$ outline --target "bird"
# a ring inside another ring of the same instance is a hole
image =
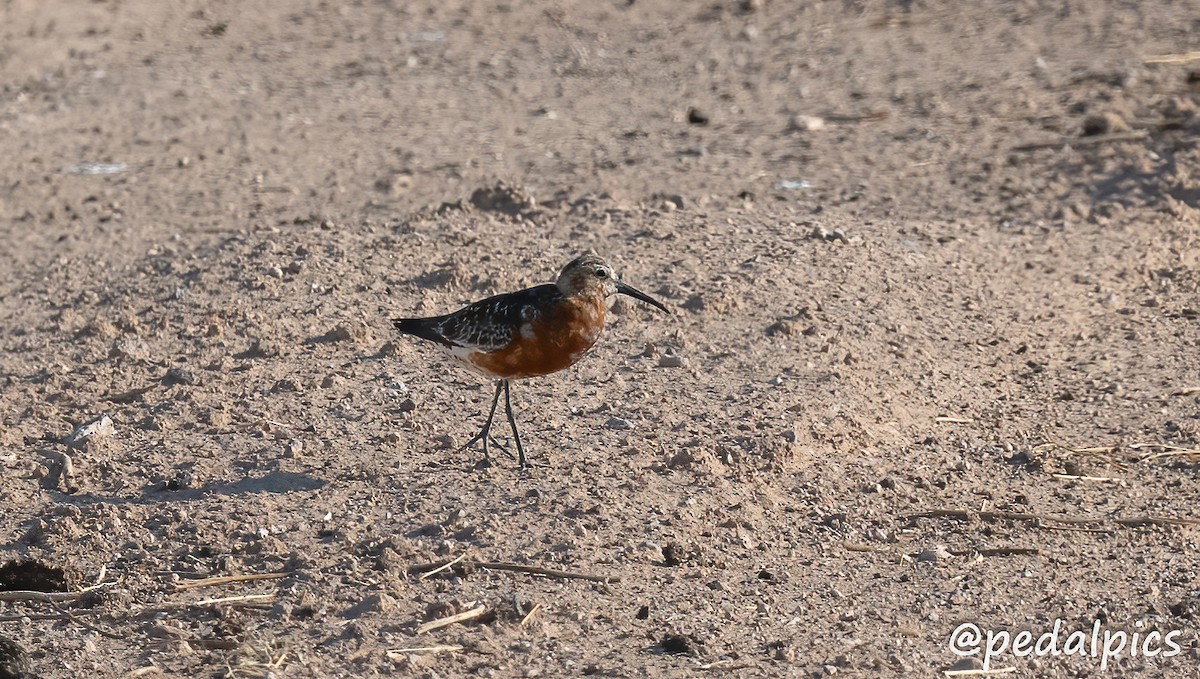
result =
[[[568,368],[583,358],[600,337],[609,310],[618,294],[628,295],[668,313],[668,308],[656,299],[621,281],[616,271],[595,253],[588,252],[573,259],[561,269],[555,282],[482,299],[452,313],[430,317],[393,319],[393,325],[398,331],[433,343],[461,365],[497,382],[490,409],[481,431],[460,447],[460,451],[482,441],[484,464],[490,464],[488,442],[495,412],[502,392],[520,468],[525,470],[526,458],[511,403],[511,381],[542,376]]]

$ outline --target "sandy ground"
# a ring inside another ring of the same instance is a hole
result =
[[[4,0],[0,15],[0,677],[727,676],[923,676],[984,667],[982,654],[961,659],[949,646],[956,629],[1053,638],[1058,653],[1001,651],[986,662],[1017,677],[1197,676],[1200,371],[1200,59],[1191,59],[1200,10],[1183,2],[521,2],[260,2]],[[479,427],[493,387],[389,327],[394,316],[442,313],[486,295],[549,281],[568,259],[592,248],[673,309],[669,316],[623,298],[596,349],[573,369],[513,386],[532,469],[478,468],[479,451],[454,451]],[[1071,633],[1095,626],[1100,648],[1069,646]],[[79,591],[50,603],[5,590]],[[462,612],[469,618],[432,629],[427,624]]]

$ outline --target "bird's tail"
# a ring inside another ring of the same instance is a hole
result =
[[[411,335],[447,346],[455,346],[453,342],[444,337],[436,328],[436,319],[422,318],[402,318],[393,320],[393,325],[399,332]]]

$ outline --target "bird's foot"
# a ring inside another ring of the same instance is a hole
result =
[[[455,450],[455,453],[459,453],[473,446],[477,443],[481,443],[482,450],[484,454],[484,459],[475,466],[481,469],[490,467],[492,463],[488,443],[506,453],[515,460],[517,459],[505,444],[490,435],[484,431],[481,431]]]

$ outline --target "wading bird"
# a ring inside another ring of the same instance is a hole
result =
[[[615,294],[625,294],[667,311],[663,304],[619,280],[616,272],[595,254],[585,254],[569,262],[561,271],[555,283],[541,285],[480,300],[450,314],[426,318],[395,319],[394,326],[401,332],[433,342],[455,359],[469,368],[497,381],[492,404],[482,429],[459,450],[481,441],[487,460],[489,435],[500,394],[504,393],[506,410],[521,468],[526,467],[526,459],[511,405],[510,384],[512,380],[541,376],[564,369],[579,361],[598,340]]]

